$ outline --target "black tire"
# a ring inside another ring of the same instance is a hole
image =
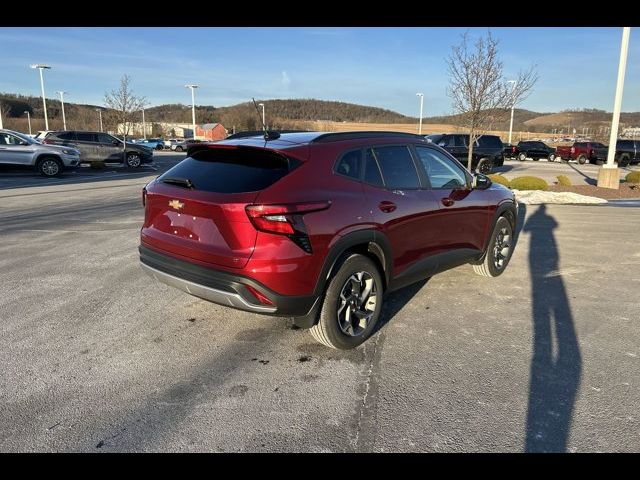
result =
[[[618,167],[622,168],[628,166],[630,162],[629,157],[628,155],[621,155],[618,161]]]
[[[137,168],[141,166],[142,162],[139,154],[135,152],[127,152],[125,158],[125,164],[130,168]]]
[[[183,151],[183,147],[181,146],[177,146],[175,149],[176,151],[181,152]]]
[[[525,161],[527,157],[526,153],[522,152],[520,153],[519,153],[517,158],[518,158],[519,161]]]
[[[604,164],[604,161],[599,159],[596,159],[595,163],[600,166]]]
[[[482,262],[473,266],[474,271],[481,276],[492,277],[496,277],[502,274],[506,268],[512,255],[514,243],[514,232],[511,224],[503,215],[497,219]],[[501,245],[503,246],[500,250]]]
[[[164,148],[164,146],[160,144],[157,144],[155,149],[158,150],[163,150]]]
[[[54,157],[44,157],[38,160],[37,169],[42,176],[50,178],[57,177],[61,176],[64,169],[63,163],[58,159]]]
[[[554,162],[556,159],[556,157],[555,153],[550,153],[547,158],[549,162]]]
[[[579,155],[577,159],[577,162],[582,165],[586,163],[587,159],[585,155]]]
[[[488,158],[482,158],[479,162],[477,168],[479,172],[485,175],[491,174],[493,166],[493,162]]]
[[[347,257],[329,283],[326,289],[318,322],[309,330],[315,340],[331,348],[345,350],[354,348],[362,344],[370,337],[374,330],[379,317],[382,305],[383,284],[381,276],[377,266],[371,259],[359,254],[353,254]],[[370,294],[364,299],[364,303],[354,309],[353,304],[358,302],[357,292],[364,293],[361,289],[357,291],[353,289],[354,279],[361,273],[366,285],[371,280]],[[367,314],[364,327],[358,322],[350,322],[351,316],[355,319],[365,313]],[[351,332],[345,331],[345,325],[351,324]],[[350,287],[352,292],[348,295],[344,294]],[[372,298],[375,305],[370,304]]]

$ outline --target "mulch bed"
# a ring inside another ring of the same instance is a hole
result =
[[[609,200],[620,199],[640,199],[640,184],[633,189],[631,184],[624,183],[620,183],[620,187],[618,190],[605,188],[600,188],[594,185],[576,185],[570,186],[550,185],[548,190],[555,192],[570,192]]]

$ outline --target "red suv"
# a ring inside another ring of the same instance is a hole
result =
[[[376,328],[384,294],[456,266],[471,263],[478,274],[494,277],[503,273],[511,256],[518,209],[512,192],[481,174],[471,175],[454,157],[421,136],[392,132],[360,132],[330,133],[304,132],[240,138],[190,147],[187,158],[150,183],[142,190],[145,218],[141,233],[140,258],[143,269],[155,279],[212,302],[252,312],[293,317],[297,326],[310,328],[315,339],[330,347],[348,350],[364,342]]]

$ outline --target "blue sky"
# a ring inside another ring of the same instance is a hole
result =
[[[420,28],[320,28],[238,28],[6,28],[0,29],[0,92],[40,95],[39,76],[28,64],[45,62],[54,68],[45,72],[46,97],[54,97],[57,90],[64,90],[66,101],[102,105],[105,91],[116,88],[123,73],[130,75],[135,93],[146,96],[150,104],[175,103],[189,104],[191,99],[186,83],[200,84],[196,94],[196,104],[227,106],[251,99],[312,98],[350,102],[391,109],[407,115],[419,116],[418,92],[424,92],[424,116],[451,114],[451,101],[446,95],[447,77],[445,58],[467,28],[438,27]],[[513,28],[497,27],[490,30],[500,41],[500,52],[507,78],[532,64],[537,64],[539,79],[534,91],[520,107],[545,112],[573,108],[597,108],[612,111],[622,28]],[[622,111],[640,111],[640,33],[632,28]],[[487,28],[470,28],[471,36],[485,33]]]

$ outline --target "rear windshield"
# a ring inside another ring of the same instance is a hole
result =
[[[299,162],[271,151],[244,147],[234,149],[208,149],[204,151],[196,152],[163,174],[158,180],[178,184],[174,179],[189,181],[195,190],[222,193],[241,193],[259,191],[270,186],[286,175],[297,166]]]

